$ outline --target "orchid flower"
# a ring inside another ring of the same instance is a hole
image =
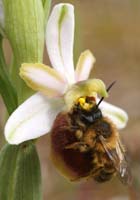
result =
[[[81,96],[86,95],[98,97],[96,95],[107,97],[107,92],[104,83],[98,79],[88,79],[91,70],[95,61],[95,58],[89,50],[84,51],[80,56],[75,70],[74,71],[73,54],[74,28],[74,7],[70,4],[58,4],[53,9],[48,21],[46,33],[46,42],[48,54],[53,68],[39,63],[26,63],[21,66],[20,75],[23,78],[27,85],[37,92],[18,107],[9,118],[5,127],[5,136],[7,141],[11,144],[19,144],[25,141],[37,138],[49,132],[53,124],[56,115],[63,110],[70,109],[76,99]],[[121,109],[106,102],[101,102],[100,108],[104,116],[108,116],[116,126],[118,128],[124,128],[128,119],[126,112]]]

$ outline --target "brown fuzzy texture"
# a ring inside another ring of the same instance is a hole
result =
[[[56,166],[63,174],[67,176],[72,180],[78,179],[82,177],[88,176],[89,172],[92,167],[92,156],[91,152],[82,153],[77,149],[78,150],[72,149],[66,149],[67,146],[76,142],[78,142],[78,140],[75,135],[75,131],[71,130],[70,121],[69,116],[68,115],[64,113],[60,113],[57,117],[54,123],[54,125],[51,132],[51,152],[53,160]]]
[[[76,123],[76,119],[73,119],[69,113],[61,112],[56,118],[53,126],[51,132],[51,155],[54,163],[61,173],[68,178],[73,181],[83,178],[93,177],[96,181],[101,182],[105,181],[110,180],[116,171],[115,167],[112,161],[109,157],[100,140],[99,139],[99,135],[104,136],[106,143],[107,148],[117,156],[116,147],[116,141],[120,139],[117,131],[113,124],[109,120],[108,118],[102,118],[96,121],[91,125],[87,127],[85,124],[80,125]]]

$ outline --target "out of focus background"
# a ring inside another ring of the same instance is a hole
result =
[[[127,111],[129,115],[129,120],[128,125],[125,129],[120,131],[121,138],[126,147],[128,156],[130,161],[130,167],[132,171],[133,179],[133,186],[131,187],[124,186],[117,178],[114,178],[109,182],[102,184],[95,183],[92,179],[90,180],[78,183],[71,183],[60,175],[53,165],[49,156],[49,135],[42,137],[37,144],[41,164],[43,183],[44,200],[130,200],[140,200],[140,0],[82,0],[65,1],[53,0],[52,2],[52,6],[57,3],[64,2],[72,3],[75,7],[76,24],[75,39],[75,64],[80,53],[86,49],[90,49],[96,57],[96,63],[92,72],[91,77],[101,78],[108,86],[112,81],[116,80],[117,82],[111,91],[108,101],[111,103],[121,107]],[[5,41],[5,50],[8,63],[11,57],[10,48],[7,41]],[[4,120],[1,116],[3,116],[4,108],[2,101],[1,101],[0,129],[3,129]],[[44,54],[44,62],[49,63],[48,57]],[[0,143],[4,143],[1,138]]]

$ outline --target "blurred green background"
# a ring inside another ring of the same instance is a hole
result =
[[[61,176],[54,167],[49,156],[49,135],[43,137],[37,142],[38,151],[41,162],[43,184],[44,200],[129,200],[127,199],[135,200],[140,199],[140,120],[140,43],[140,0],[81,0],[69,1],[59,1],[53,0],[52,5],[62,2],[67,2],[72,3],[75,7],[76,23],[75,46],[75,62],[76,62],[80,53],[86,49],[90,49],[96,57],[96,62],[91,77],[101,78],[108,86],[112,81],[117,80],[116,84],[111,91],[108,101],[125,109],[129,115],[129,120],[128,125],[125,129],[120,131],[121,137],[127,149],[127,153],[130,159],[130,165],[134,179],[133,187],[129,188],[121,184],[117,178],[114,178],[109,182],[102,184],[95,183],[92,179],[90,180],[79,183],[71,183]],[[8,63],[11,57],[11,51],[7,41],[5,41],[5,51]],[[4,121],[3,115],[4,111],[4,106],[2,101],[0,101],[1,107],[0,127],[2,132]],[[44,62],[49,63],[48,57],[44,54]]]

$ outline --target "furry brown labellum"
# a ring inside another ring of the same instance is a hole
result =
[[[81,152],[77,149],[71,149],[67,148],[68,146],[77,142],[79,141],[75,135],[75,130],[70,128],[70,119],[68,114],[66,113],[60,113],[56,118],[51,133],[51,156],[56,167],[68,178],[73,181],[79,179],[79,178],[89,176],[92,166],[92,153],[90,152],[83,153]]]
[[[119,133],[114,125],[107,117],[103,117],[101,110],[97,106],[93,97],[86,96],[84,97],[80,97],[75,103],[72,109],[68,112],[62,112],[58,114],[54,122],[51,132],[51,156],[55,165],[64,176],[73,181],[79,180],[82,178],[87,178],[91,177],[98,182],[102,183],[111,179],[116,174],[124,184],[129,184],[131,181],[131,175],[125,154],[125,150],[120,140]]]
[[[70,113],[61,113],[57,116],[52,129],[51,134],[51,156],[55,165],[59,170],[62,174],[72,181],[81,180],[79,179],[84,178],[93,177],[96,181],[101,182],[107,181],[111,178],[115,171],[115,169],[112,162],[109,158],[104,149],[101,143],[98,141],[97,136],[98,133],[103,133],[103,134],[107,132],[110,135],[106,135],[110,141],[111,129],[112,129],[108,124],[107,119],[102,118],[102,120],[98,120],[92,125],[87,128],[81,124],[77,129],[78,115],[76,118],[76,113],[72,113],[72,119]],[[113,136],[113,140],[117,137],[113,134],[111,137],[111,141]],[[84,130],[86,131],[81,131]]]

